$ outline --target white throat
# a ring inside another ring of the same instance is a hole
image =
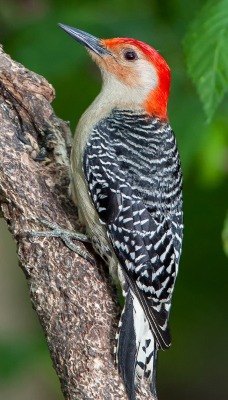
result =
[[[129,71],[128,83],[126,83],[122,80],[118,79],[118,77],[113,73],[102,71],[103,82],[102,89],[99,95],[96,100],[102,103],[106,103],[106,105],[112,109],[115,108],[141,109],[143,104],[146,100],[150,92],[157,87],[158,83],[158,78],[156,70],[150,62],[141,59],[136,62],[138,63],[134,65],[134,72],[132,80],[130,80],[130,75],[131,71]]]

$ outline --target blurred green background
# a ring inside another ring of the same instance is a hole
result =
[[[187,2],[175,0],[127,0],[99,1],[39,0],[1,0],[0,5],[0,32],[5,51],[28,68],[46,77],[56,90],[56,97],[53,106],[58,116],[70,122],[73,131],[81,114],[98,93],[101,83],[99,73],[83,48],[56,26],[58,22],[74,26],[103,38],[121,36],[132,37],[145,41],[160,51],[170,65],[172,73],[172,87],[169,105],[170,122],[176,134],[180,151],[184,176],[185,237],[179,275],[173,300],[171,319],[173,345],[169,351],[160,353],[158,371],[158,386],[159,400],[214,400],[228,398],[227,368],[228,364],[228,324],[227,320],[228,262],[223,250],[221,235],[228,205],[228,187],[227,183],[228,161],[228,126],[227,97],[220,105],[210,123],[206,123],[206,118],[196,90],[188,76],[183,47],[183,41],[191,23],[197,16],[205,2],[198,0]],[[43,335],[35,314],[31,306],[24,276],[17,266],[16,250],[4,223],[0,221],[0,398],[8,400],[63,400],[58,381],[51,364]]]

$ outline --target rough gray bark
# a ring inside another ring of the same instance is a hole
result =
[[[68,248],[60,238],[38,237],[31,235],[31,231],[44,231],[48,229],[39,221],[44,219],[70,230],[80,229],[77,219],[77,211],[68,195],[69,173],[69,157],[71,137],[68,125],[56,117],[50,104],[54,97],[54,90],[44,78],[26,69],[21,65],[15,62],[0,49],[0,193],[1,215],[6,219],[10,231],[16,241],[19,261],[29,285],[32,304],[38,315],[45,334],[55,370],[59,377],[65,400],[85,400],[94,399],[99,400],[126,399],[124,387],[115,367],[113,357],[114,337],[120,310],[115,290],[110,282],[107,270],[98,259],[95,265],[90,264]],[[142,400],[151,398],[148,391],[138,397]],[[86,248],[94,256],[91,247]]]

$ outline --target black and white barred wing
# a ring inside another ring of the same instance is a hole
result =
[[[106,225],[108,235],[121,266],[126,280],[138,299],[144,311],[150,326],[160,346],[166,349],[170,344],[170,337],[168,325],[170,302],[176,275],[176,265],[173,244],[173,235],[164,217],[157,219],[151,215],[136,192],[126,180],[127,176],[122,171],[114,150],[110,146],[107,153],[104,143],[98,144],[96,153],[89,142],[86,149],[84,160],[84,169],[89,187],[89,191],[102,224]]]

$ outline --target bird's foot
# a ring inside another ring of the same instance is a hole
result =
[[[62,228],[55,224],[43,219],[40,219],[39,222],[44,226],[50,229],[46,231],[30,231],[27,235],[34,237],[55,237],[59,238],[64,242],[67,247],[79,255],[92,264],[95,264],[95,260],[88,252],[84,250],[79,246],[74,243],[73,240],[77,240],[83,242],[90,243],[88,236],[79,232],[72,231]]]

